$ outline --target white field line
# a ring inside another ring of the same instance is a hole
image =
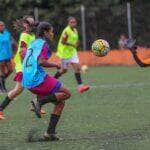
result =
[[[112,84],[108,84],[94,85],[90,85],[90,88],[93,89],[101,88],[106,89],[122,88],[128,88],[137,87],[150,86],[150,83],[145,83],[147,82],[143,83],[145,82],[138,82],[136,83],[126,83]],[[77,88],[75,87],[71,87],[68,89],[72,89],[73,90]]]

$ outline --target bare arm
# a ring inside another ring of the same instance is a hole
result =
[[[51,63],[47,61],[49,60],[43,59],[39,59],[38,61],[41,66],[48,68],[55,68],[60,69],[60,65],[55,63]]]
[[[67,42],[68,36],[67,32],[66,34],[65,32],[62,38],[62,42],[61,40],[62,44],[69,46],[75,47],[76,49],[77,45],[74,45]]]

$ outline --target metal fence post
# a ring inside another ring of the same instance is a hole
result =
[[[131,6],[130,2],[127,2],[127,15],[128,29],[128,37],[131,38],[132,38],[132,30],[131,17]]]
[[[86,31],[85,18],[85,9],[84,5],[81,5],[81,19],[82,33],[82,40],[83,46],[83,50],[86,50]]]

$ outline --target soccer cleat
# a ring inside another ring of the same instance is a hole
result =
[[[41,118],[41,108],[38,101],[36,103],[33,101],[31,101],[32,107],[33,105],[34,111],[35,113],[38,118]]]
[[[55,135],[57,134],[50,134],[46,132],[44,135],[44,140],[47,141],[57,141],[61,139]]]
[[[4,120],[5,118],[3,112],[4,111],[0,111],[0,120]]]
[[[44,109],[41,109],[41,115],[47,114],[46,113]],[[35,109],[33,107],[33,105],[30,109],[30,111],[33,111],[34,113]]]
[[[91,88],[87,85],[82,85],[80,86],[79,86],[77,90],[79,92],[77,93],[82,93],[90,89]]]

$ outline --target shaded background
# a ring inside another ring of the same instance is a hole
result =
[[[91,44],[95,39],[99,38],[103,38],[109,41],[112,48],[118,48],[118,39],[121,33],[128,35],[127,23],[126,0],[16,0],[0,0],[0,19],[4,21],[9,29],[12,33],[15,38],[18,39],[18,33],[13,30],[12,23],[15,19],[27,14],[34,14],[34,8],[38,6],[39,14],[39,20],[43,20],[51,22],[55,29],[55,38],[54,49],[55,49],[61,32],[66,25],[66,19],[71,15],[76,17],[78,21],[78,29],[81,34],[81,14],[80,9],[81,5],[85,5],[85,12],[86,30],[87,42],[86,40],[87,49],[90,49]],[[131,0],[132,18],[132,25],[133,37],[135,37],[140,45],[146,47],[150,46],[150,33],[149,35],[150,27],[150,0]],[[82,49],[82,37],[80,33],[80,39],[81,43],[79,48]]]

